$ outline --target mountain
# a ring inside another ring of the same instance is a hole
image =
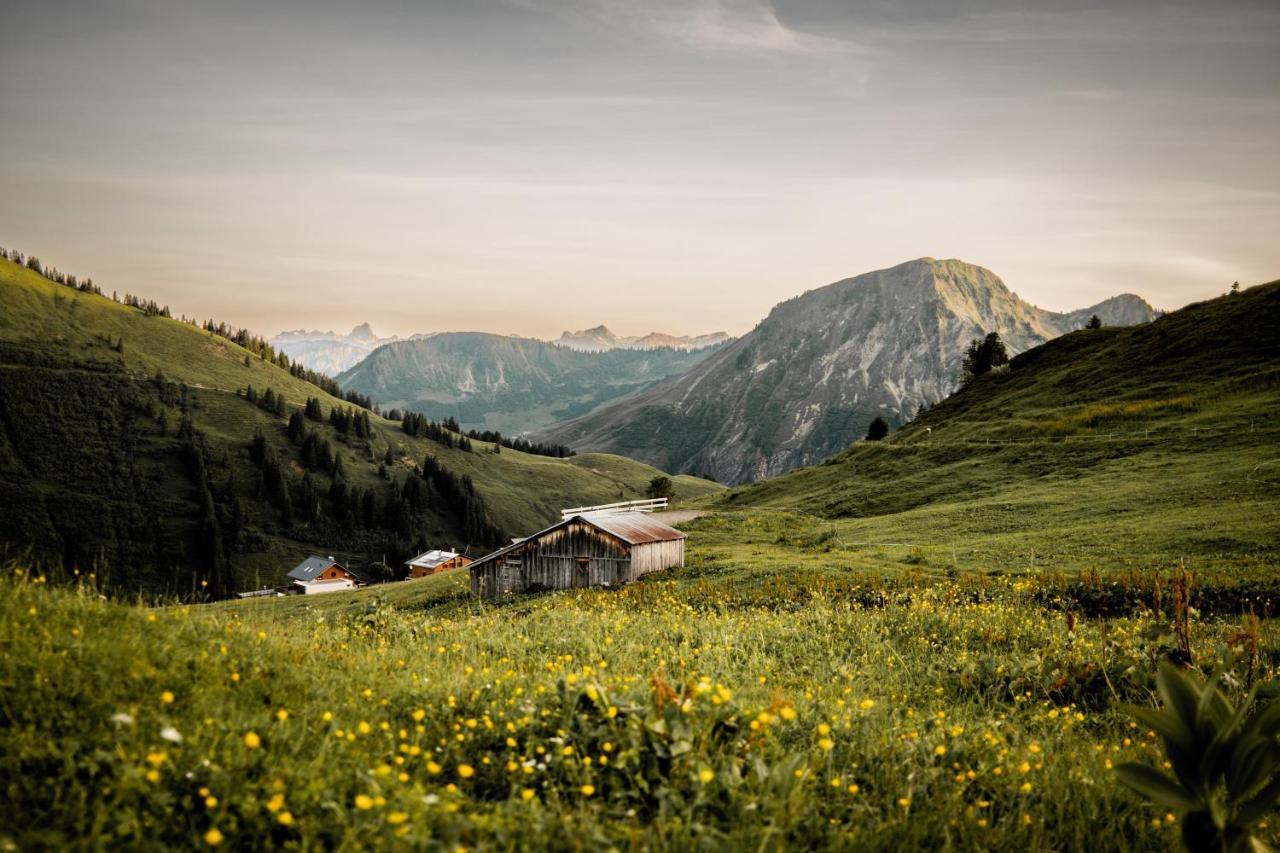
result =
[[[840,528],[845,542],[920,543],[912,563],[926,561],[986,569],[1002,562],[992,554],[1021,553],[1030,565],[1062,570],[1120,564],[1139,570],[1184,564],[1198,572],[1218,568],[1238,577],[1250,567],[1272,577],[1280,549],[1280,427],[1274,412],[1280,393],[1280,281],[1176,310],[1142,326],[1075,331],[1015,356],[1008,369],[978,378],[881,442],[859,441],[822,464],[733,490],[718,501],[722,509],[768,508],[850,520]]]
[[[288,355],[290,359],[312,369],[330,376],[335,376],[363,359],[379,345],[399,340],[395,337],[378,338],[368,322],[355,326],[348,335],[341,335],[332,331],[324,332],[316,330],[308,331],[303,329],[281,332],[269,341],[274,348]]]
[[[438,334],[381,346],[366,359],[337,377],[343,388],[365,394],[381,405],[415,411],[437,419],[454,417],[465,427],[516,433],[588,412],[604,403],[690,369],[715,351],[710,347],[694,350],[668,348],[644,349],[617,348],[600,351],[582,351],[534,339],[471,332]]]
[[[878,415],[897,425],[909,419],[919,408],[945,398],[955,387],[964,349],[972,339],[995,329],[1015,353],[1080,327],[1096,312],[1105,325],[1149,321],[1157,312],[1137,296],[1123,295],[1069,314],[1045,311],[1018,298],[989,270],[960,261],[923,258],[818,288],[780,304],[754,330],[719,350],[689,372],[587,414],[534,432],[537,438],[578,448],[614,452],[674,470],[736,483],[760,479],[820,461],[863,435],[869,422]]]
[[[472,440],[469,451],[449,432],[447,442],[405,433],[401,425],[335,397],[336,383],[303,371],[247,336],[245,346],[204,329],[49,280],[31,269],[0,259],[0,507],[0,563],[9,558],[51,573],[77,568],[95,571],[99,586],[119,594],[216,595],[273,584],[310,552],[338,556],[364,577],[378,578],[377,562],[397,563],[427,546],[469,547],[474,555],[508,534],[525,534],[559,518],[560,508],[642,497],[650,480],[662,473],[647,465],[600,453],[554,460]],[[694,497],[719,488],[696,478],[676,477],[676,497]],[[300,415],[309,398],[316,400],[320,421]]]
[[[693,350],[719,345],[732,339],[727,333],[719,332],[695,336],[674,336],[666,333],[652,332],[643,336],[619,337],[602,324],[594,328],[572,332],[567,330],[553,343],[571,349],[590,352],[601,352],[616,349],[644,349],[667,348]]]

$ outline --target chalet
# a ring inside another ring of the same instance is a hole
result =
[[[456,568],[467,566],[474,562],[472,558],[452,551],[444,550],[430,550],[413,558],[405,563],[409,578],[418,578]]]
[[[558,523],[526,538],[519,539],[470,564],[470,586],[473,595],[497,598],[509,593],[619,585],[633,581],[646,573],[684,564],[685,534],[641,512],[587,513],[568,516]]]
[[[312,555],[298,565],[287,574],[292,581],[290,592],[306,594],[326,593],[352,589],[360,585],[360,580],[354,573],[335,561],[333,557],[324,558]]]

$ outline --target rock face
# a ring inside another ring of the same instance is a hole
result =
[[[1016,296],[989,270],[960,261],[924,258],[828,285],[781,303],[752,332],[724,347],[688,372],[587,414],[535,432],[536,439],[567,444],[578,450],[603,450],[630,456],[672,471],[701,475],[732,484],[768,477],[820,461],[863,436],[870,421],[879,414],[893,425],[909,420],[920,406],[939,401],[954,390],[967,343],[991,330],[998,331],[1013,353],[1084,326],[1094,313],[1107,325],[1127,325],[1152,319],[1157,312],[1138,296],[1124,295],[1066,315],[1039,309]]]
[[[331,376],[335,376],[361,361],[378,346],[398,339],[394,337],[380,338],[376,336],[368,323],[362,323],[354,328],[349,335],[341,335],[332,331],[306,330],[302,329],[283,332],[271,339],[270,343],[278,350],[284,352],[293,361],[301,363],[308,368]]]
[[[591,352],[601,352],[616,349],[645,349],[668,348],[688,350],[700,349],[721,344],[731,339],[727,333],[719,332],[695,336],[674,336],[666,333],[652,332],[643,336],[619,337],[605,326],[601,325],[590,329],[575,331],[566,331],[552,343],[572,349]]]
[[[690,350],[668,348],[648,349],[619,348],[596,352],[581,351],[534,339],[471,332],[436,334],[383,345],[365,359],[336,378],[343,387],[367,394],[380,405],[420,412],[436,420],[454,416],[465,428],[494,429],[510,435],[573,417],[674,375],[683,374],[714,352],[714,348]]]

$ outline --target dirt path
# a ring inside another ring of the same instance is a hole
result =
[[[651,517],[663,523],[671,525],[693,520],[710,513],[705,510],[674,510],[652,513]]]

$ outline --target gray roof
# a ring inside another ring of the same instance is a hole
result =
[[[630,512],[626,513],[574,515],[528,537],[513,540],[510,544],[472,563],[469,568],[474,569],[550,532],[576,521],[584,522],[630,545],[685,539],[687,534],[656,520],[645,513]]]
[[[406,565],[417,566],[427,568],[432,568],[459,556],[457,552],[436,549],[425,552],[417,556],[406,562]]]
[[[288,577],[304,581],[310,581],[314,579],[330,566],[337,565],[341,568],[345,568],[331,559],[311,555],[288,573]]]

